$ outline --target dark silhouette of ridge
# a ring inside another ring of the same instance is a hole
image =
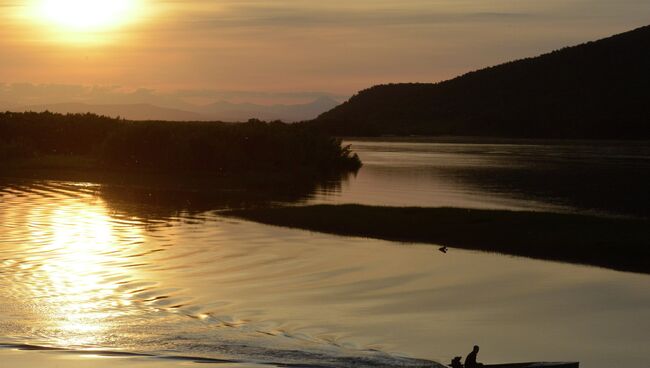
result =
[[[601,40],[559,50],[536,57],[511,62],[469,73],[454,79],[434,84],[416,83],[379,85],[360,92],[345,103],[321,115],[316,120],[305,123],[319,126],[331,133],[339,135],[408,135],[412,134],[435,135],[459,135],[548,138],[650,139],[650,26],[646,26]]]

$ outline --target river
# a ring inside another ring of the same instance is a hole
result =
[[[297,364],[326,367],[401,366],[431,366],[430,360],[447,364],[453,356],[467,354],[475,343],[481,346],[480,360],[490,363],[518,361],[580,361],[584,367],[647,367],[650,360],[650,276],[590,267],[454,249],[445,254],[430,245],[401,243],[329,235],[263,225],[221,217],[218,207],[193,211],[115,194],[117,189],[94,183],[3,178],[0,182],[0,345],[58,347],[80,351],[96,349],[186,358],[198,357],[236,363]],[[390,205],[443,206],[599,213],[618,216],[643,216],[647,214],[647,182],[636,183],[648,173],[650,151],[647,146],[588,145],[575,146],[520,143],[498,144],[411,142],[350,141],[365,163],[360,172],[337,183],[322,186],[296,203],[356,203]],[[603,177],[620,178],[601,183]]]

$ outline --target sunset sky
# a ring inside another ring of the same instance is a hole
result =
[[[0,0],[0,101],[14,100],[39,102],[49,99],[60,100],[91,93],[105,96],[105,101],[119,100],[118,94],[155,94],[203,101],[225,99],[236,101],[282,101],[311,99],[322,94],[342,99],[363,88],[386,82],[435,82],[470,70],[599,38],[645,25],[650,21],[650,7],[647,0],[347,0],[316,1],[312,0],[185,0],[85,0]]]

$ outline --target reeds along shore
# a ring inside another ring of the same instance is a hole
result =
[[[268,123],[257,120],[251,120],[245,123],[199,122],[162,122],[158,121],[136,122],[88,114],[20,113],[0,113],[0,165],[23,160],[46,163],[54,157],[56,162],[67,161],[73,166],[109,169],[148,170],[179,173],[191,171],[221,174],[256,171],[277,172],[337,172],[357,170],[361,164],[360,159],[337,139],[302,126],[273,122]]]

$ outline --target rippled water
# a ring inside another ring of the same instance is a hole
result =
[[[233,362],[256,362],[274,365],[298,364],[328,367],[365,366],[432,366],[427,360],[447,362],[455,355],[464,355],[473,344],[480,343],[482,361],[580,360],[587,367],[648,367],[650,339],[650,276],[454,249],[444,255],[435,247],[319,234],[222,218],[216,209],[191,211],[180,206],[139,198],[140,194],[115,195],[124,189],[77,182],[4,180],[0,182],[0,343],[15,347],[21,344],[83,350],[119,351],[166,356],[218,359]],[[427,188],[429,180],[440,180],[432,174],[423,174],[422,192],[409,189],[402,197],[386,195],[395,189],[375,181],[376,190],[366,189],[386,171],[399,183],[393,166],[382,168],[383,151],[365,147],[366,168],[338,190],[321,190],[313,200],[372,202],[383,196],[388,204],[433,205],[441,201],[444,186]],[[459,179],[459,194],[446,204],[471,203],[483,206],[557,206],[556,202],[500,194],[482,200],[477,190],[463,192],[470,184]],[[399,157],[412,163],[413,155]],[[394,166],[403,165],[397,156]]]
[[[335,278],[349,271],[333,263],[321,265],[317,259],[311,260],[310,251],[326,245],[316,241],[303,248],[301,234],[223,220],[213,213],[196,217],[183,214],[160,221],[152,221],[110,211],[104,201],[97,196],[97,185],[49,182],[26,185],[7,185],[2,190],[0,252],[1,278],[0,324],[4,336],[14,342],[69,348],[109,348],[220,359],[285,363],[307,363],[330,366],[346,366],[366,359],[369,365],[423,366],[422,362],[397,358],[380,351],[373,344],[359,345],[330,329],[328,315],[334,325],[337,315],[328,309],[320,310],[322,320],[312,326],[302,325],[300,318],[306,311],[298,301],[285,303],[293,294],[308,298],[315,286],[328,287],[336,285]],[[272,313],[278,307],[284,314]],[[286,243],[293,244],[294,249],[287,249]]]

